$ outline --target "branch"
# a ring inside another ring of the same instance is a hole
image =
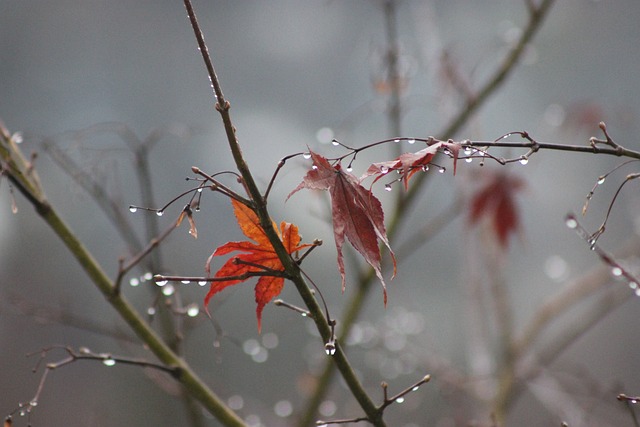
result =
[[[185,5],[193,30],[209,76],[216,101],[215,107],[220,114],[224,126],[228,144],[237,168],[243,179],[243,183],[251,201],[252,207],[260,220],[260,224],[294,285],[309,310],[319,332],[325,343],[329,343],[333,338],[333,332],[318,303],[303,277],[298,264],[291,258],[274,228],[267,209],[267,204],[257,185],[243,156],[230,115],[230,104],[225,98],[190,0],[184,0]],[[331,359],[337,366],[350,390],[366,414],[370,422],[376,426],[385,426],[384,422],[347,359],[340,345],[336,343],[334,352]]]
[[[25,173],[23,157],[19,149],[10,139],[8,132],[2,126],[0,134],[0,157],[9,167],[3,166],[3,170],[12,182],[20,183],[17,187],[33,205],[37,213],[57,235],[69,250],[93,283],[134,332],[166,367],[177,370],[176,378],[188,391],[197,400],[225,426],[244,426],[244,422],[232,411],[224,403],[216,394],[212,392],[192,370],[188,364],[172,350],[142,318],[126,298],[115,292],[116,286],[109,278],[100,265],[63,220],[58,215],[56,211],[47,201],[43,193]]]
[[[446,140],[456,134],[467,122],[470,118],[490,97],[501,86],[517,64],[526,46],[541,26],[555,0],[543,0],[538,7],[531,6],[529,21],[516,45],[507,54],[492,76],[479,90],[477,96],[470,100],[439,134]],[[360,274],[358,288],[346,305],[346,309],[342,317],[341,338],[347,337],[364,304],[364,300],[375,277],[373,269],[367,269]],[[410,211],[422,189],[427,175],[421,173],[414,181],[413,185],[402,199],[398,200],[386,231],[390,241],[393,241],[406,217],[404,213]],[[332,365],[327,362],[313,394],[299,421],[298,425],[305,426],[309,424],[314,417],[317,409],[328,389],[333,371]]]

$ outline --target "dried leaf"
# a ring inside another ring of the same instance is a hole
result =
[[[439,141],[415,153],[404,153],[394,160],[382,162],[373,163],[360,178],[360,182],[370,176],[375,176],[374,183],[390,172],[395,171],[401,174],[401,178],[406,191],[410,179],[416,172],[423,171],[433,159],[439,149],[447,149],[453,159],[454,176],[457,168],[457,161],[460,148],[460,143]]]
[[[176,227],[180,226],[185,216],[186,216],[190,225],[189,234],[197,240],[198,234],[197,229],[195,224],[195,220],[193,218],[192,208],[188,205],[186,205],[176,222]]]
[[[283,272],[284,268],[280,260],[253,210],[236,200],[232,200],[235,216],[243,234],[253,241],[229,242],[217,248],[209,258],[205,267],[207,274],[210,275],[210,263],[214,257],[228,254],[237,251],[241,253],[227,261],[216,273],[214,277],[219,278],[232,277],[254,272]],[[261,329],[261,317],[264,306],[280,293],[284,284],[284,277],[275,276],[261,276],[255,287],[255,300],[257,304],[256,313],[259,332]],[[300,245],[301,239],[296,225],[282,221],[279,234],[283,244],[289,254],[311,246],[307,244]],[[226,287],[237,284],[247,279],[233,279],[212,282],[204,301],[205,307],[207,307],[211,298]]]
[[[354,248],[362,255],[367,263],[372,266],[383,287],[385,306],[387,300],[386,285],[381,270],[381,258],[378,240],[385,244],[391,253],[394,265],[394,276],[396,269],[396,263],[387,238],[384,223],[384,215],[380,201],[368,190],[359,184],[359,180],[353,175],[342,170],[340,163],[335,166],[331,165],[327,159],[320,155],[310,151],[313,161],[313,169],[308,172],[301,183],[290,193],[288,198],[301,189],[326,190],[330,192],[332,207],[332,216],[334,235],[338,256],[337,260],[339,272],[341,276],[343,292],[346,285],[345,270],[342,249],[346,237]]]

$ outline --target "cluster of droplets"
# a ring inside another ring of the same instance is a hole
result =
[[[267,361],[269,356],[269,351],[277,348],[279,344],[279,339],[278,335],[272,332],[270,332],[263,335],[260,340],[254,338],[250,338],[243,342],[242,347],[244,353],[251,357],[254,362],[259,363],[263,363]]]
[[[153,275],[151,272],[147,272],[142,275],[138,277],[133,277],[129,279],[129,285],[133,287],[136,287],[147,282],[152,280],[153,279]]]

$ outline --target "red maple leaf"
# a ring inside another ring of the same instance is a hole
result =
[[[524,182],[518,177],[501,172],[492,174],[472,198],[470,206],[468,221],[469,225],[474,226],[478,224],[482,218],[487,218],[490,222],[498,242],[502,249],[506,249],[508,246],[510,234],[515,233],[520,229],[520,219],[515,200],[515,194],[524,188]]]
[[[224,255],[236,251],[242,252],[227,261],[216,273],[214,277],[222,279],[226,277],[235,277],[235,279],[215,281],[211,283],[211,287],[204,300],[205,307],[207,307],[211,298],[226,287],[234,285],[244,281],[251,277],[251,273],[266,273],[273,272],[275,275],[264,275],[259,278],[255,287],[255,300],[257,304],[256,313],[259,332],[261,328],[261,317],[264,306],[280,293],[284,284],[284,277],[276,274],[282,272],[284,268],[272,245],[260,224],[257,216],[252,209],[237,201],[232,199],[232,203],[237,221],[244,235],[254,241],[229,242],[217,248],[207,261],[205,268],[208,276],[210,273],[210,264],[214,256]],[[283,244],[289,254],[311,246],[307,244],[300,245],[300,238],[297,225],[282,221],[280,227],[279,234]],[[236,277],[246,275],[247,277],[240,279]],[[274,228],[278,229],[274,222]]]
[[[447,149],[454,161],[453,166],[455,175],[460,144],[453,142],[438,141],[415,153],[404,153],[394,160],[382,162],[373,163],[360,178],[361,181],[370,176],[376,176],[372,184],[379,180],[391,171],[395,171],[401,174],[401,179],[404,185],[406,191],[410,178],[417,172],[424,170],[433,159],[437,153],[439,149]]]
[[[331,197],[334,235],[338,256],[337,260],[339,272],[341,276],[343,293],[346,285],[345,272],[342,249],[346,237],[354,248],[362,255],[367,263],[372,266],[383,287],[385,306],[387,301],[386,285],[381,272],[381,258],[378,240],[384,243],[389,250],[393,259],[395,276],[396,265],[395,258],[389,245],[384,224],[384,215],[380,201],[368,190],[359,184],[359,180],[353,175],[343,170],[340,164],[333,166],[327,159],[320,155],[310,151],[313,161],[313,169],[307,173],[300,184],[290,193],[288,198],[303,188],[318,190],[328,190]]]

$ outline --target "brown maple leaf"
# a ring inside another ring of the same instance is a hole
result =
[[[328,190],[331,197],[334,237],[338,255],[337,260],[339,272],[341,276],[343,293],[346,285],[345,270],[342,249],[346,237],[354,248],[362,255],[367,263],[372,266],[383,287],[385,306],[387,301],[386,285],[381,270],[381,258],[378,240],[385,244],[389,250],[393,259],[395,277],[396,261],[388,241],[384,224],[384,215],[380,201],[368,190],[361,185],[355,176],[343,170],[340,164],[333,166],[327,159],[320,155],[310,151],[313,161],[313,168],[305,176],[302,181],[289,195],[287,199],[301,189]]]
[[[520,220],[518,211],[515,200],[515,194],[524,188],[524,182],[518,177],[501,172],[491,174],[481,188],[476,192],[471,201],[468,220],[470,226],[476,226],[482,218],[488,218],[493,229],[497,240],[502,249],[506,249],[508,246],[510,234],[515,233],[520,229]]]
[[[255,300],[257,304],[256,313],[259,332],[261,328],[261,317],[264,306],[280,293],[284,284],[283,266],[266,234],[260,225],[258,217],[252,209],[237,201],[232,199],[235,217],[244,235],[254,241],[229,242],[217,248],[208,259],[205,268],[208,276],[210,273],[210,263],[214,257],[228,254],[237,250],[241,253],[227,261],[216,273],[214,277],[222,279],[235,277],[234,279],[211,282],[211,287],[204,300],[205,307],[207,307],[211,298],[226,287],[234,285],[244,281],[251,277],[251,273],[266,273],[259,278],[255,287]],[[297,226],[283,221],[280,226],[279,234],[283,244],[289,254],[311,246],[307,244],[300,245],[301,239],[299,235]],[[247,276],[240,279],[236,277],[243,275]],[[269,275],[270,271],[274,275]],[[274,228],[278,230],[275,224]]]
[[[436,155],[439,149],[447,149],[453,159],[454,175],[456,174],[457,161],[460,148],[460,144],[450,141],[438,141],[415,153],[404,153],[394,160],[375,163],[374,162],[360,178],[361,181],[370,176],[377,176],[373,181],[372,185],[380,179],[390,172],[395,171],[401,174],[401,179],[404,184],[405,190],[408,189],[408,184],[411,177],[417,172],[425,170]]]

